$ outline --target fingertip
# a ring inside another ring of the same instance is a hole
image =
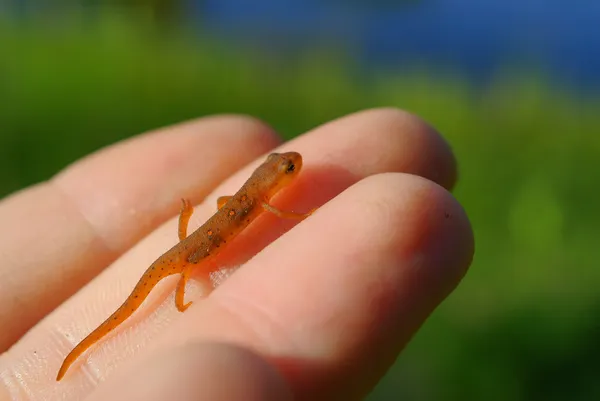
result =
[[[453,188],[457,179],[457,161],[449,144],[442,135],[431,125],[419,116],[408,111],[392,107],[388,107],[369,110],[375,115],[390,126],[389,131],[401,136],[403,149],[407,152],[403,159],[406,166],[401,172],[418,175],[432,181],[449,190]]]
[[[418,286],[405,285],[408,294],[413,287],[416,293],[410,295],[423,300],[423,304],[430,304],[431,309],[435,308],[458,284],[467,271],[471,264],[474,252],[474,236],[471,224],[465,210],[447,189],[427,179],[417,176],[405,174],[396,177],[379,177],[384,180],[390,180],[381,186],[393,186],[395,181],[398,189],[410,194],[406,199],[401,217],[403,223],[413,228],[411,234],[403,236],[404,243],[402,248],[412,255],[404,262],[405,280],[416,280]],[[428,297],[431,302],[424,302]]]
[[[336,153],[342,152],[345,157],[362,161],[352,166],[359,175],[366,176],[383,172],[400,172],[422,176],[449,190],[455,185],[457,178],[457,162],[449,144],[439,132],[419,116],[395,107],[383,107],[364,110],[342,117],[315,129],[314,132],[327,133],[326,138],[336,146]],[[332,141],[337,137],[344,138],[344,142]],[[351,140],[354,135],[359,140]],[[319,150],[325,145],[320,143]]]
[[[226,130],[232,134],[242,136],[244,140],[261,143],[266,151],[282,143],[282,138],[270,125],[256,117],[245,114],[217,114],[202,117],[168,127],[169,130],[187,130],[199,132],[210,130],[214,127],[220,131]]]

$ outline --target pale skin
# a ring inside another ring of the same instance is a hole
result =
[[[5,351],[0,358],[0,400],[60,398],[99,400],[232,399],[264,400],[307,399],[361,399],[373,387],[423,321],[460,280],[472,260],[473,238],[467,217],[449,193],[456,176],[454,157],[438,134],[415,117],[397,110],[381,109],[354,114],[315,129],[278,149],[274,134],[258,121],[232,116],[200,120],[120,144],[72,166],[49,182],[23,191],[0,202],[0,253],[5,261],[0,266],[0,280],[0,347]],[[278,210],[305,211],[320,205],[319,211],[298,224],[266,213],[240,234],[214,263],[243,265],[205,299],[194,274],[188,280],[185,301],[194,303],[182,314],[174,304],[178,280],[166,280],[155,287],[158,294],[143,304],[133,316],[78,359],[59,383],[55,381],[57,369],[71,349],[119,306],[149,264],[177,241],[179,198],[191,199],[193,205],[211,193],[215,194],[198,206],[190,221],[190,233],[213,215],[218,195],[235,193],[269,152],[283,152],[293,150],[303,154],[304,168],[297,181],[272,200]],[[103,269],[104,273],[87,285],[82,285]],[[171,215],[176,217],[157,229]]]

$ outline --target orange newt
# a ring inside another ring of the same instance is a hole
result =
[[[187,236],[187,228],[193,209],[188,201],[184,199],[179,218],[178,234],[180,242],[157,259],[145,272],[129,296],[117,310],[97,328],[86,337],[68,354],[59,370],[56,381],[60,381],[73,362],[90,347],[117,327],[136,311],[159,281],[170,275],[181,273],[176,289],[175,304],[180,313],[185,311],[193,302],[184,303],[184,294],[186,283],[193,269],[201,262],[213,257],[231,240],[237,235],[265,210],[283,218],[302,219],[309,216],[314,210],[304,214],[282,211],[269,204],[270,199],[281,189],[289,184],[300,172],[302,165],[302,156],[294,151],[282,154],[274,153],[270,154],[265,162],[256,169],[252,175],[235,195],[219,197],[217,201],[218,211],[193,233]]]

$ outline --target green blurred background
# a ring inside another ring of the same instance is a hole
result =
[[[545,65],[542,58],[499,57],[485,73],[399,49],[400,59],[369,63],[369,51],[357,51],[359,41],[347,39],[351,29],[329,34],[316,30],[305,45],[296,45],[296,37],[261,34],[244,41],[226,33],[240,30],[236,19],[211,21],[206,2],[132,1],[62,1],[44,3],[26,2],[0,3],[0,196],[48,178],[69,163],[94,150],[140,132],[203,115],[226,112],[251,114],[265,120],[288,138],[343,114],[375,106],[396,106],[418,114],[435,126],[451,144],[460,163],[460,181],[455,194],[470,216],[476,234],[476,256],[471,270],[461,285],[431,317],[369,399],[380,400],[600,400],[600,311],[598,253],[600,155],[600,98],[593,79],[569,80]],[[396,12],[408,14],[429,1],[406,1]],[[389,13],[395,2],[379,1],[368,6]],[[404,32],[393,40],[403,43],[412,40]],[[526,43],[530,37],[517,38],[516,43]]]

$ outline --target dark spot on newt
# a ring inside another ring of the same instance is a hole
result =
[[[204,244],[202,244],[202,245],[189,255],[187,259],[187,262],[195,264],[197,263],[204,258],[209,255],[209,251],[210,249]]]
[[[223,240],[221,236],[220,236],[217,235],[212,238],[212,244],[218,248]]]

